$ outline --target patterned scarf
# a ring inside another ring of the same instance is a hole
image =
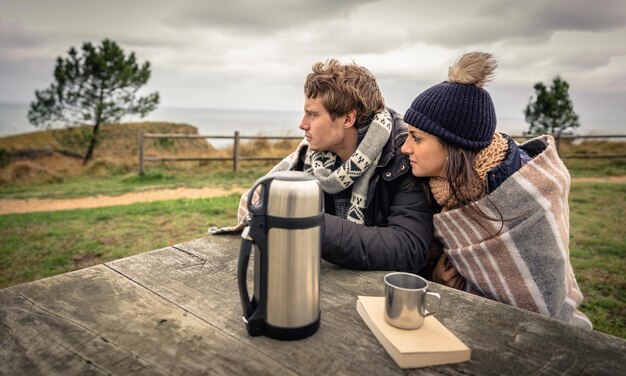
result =
[[[313,174],[319,181],[324,191],[331,194],[339,192],[353,185],[350,206],[346,219],[356,223],[364,223],[364,215],[369,182],[374,173],[384,146],[390,137],[393,121],[389,112],[386,109],[376,114],[357,149],[348,160],[335,170],[331,170],[335,163],[337,156],[330,152],[316,152],[308,149],[305,158],[304,171]],[[241,197],[237,215],[238,225],[220,228],[214,227],[208,229],[209,233],[215,235],[240,231],[245,227],[245,217],[248,213],[247,206],[250,189]],[[307,139],[303,139],[294,151],[271,169],[268,174],[280,171],[294,170],[297,164],[300,153],[303,147],[308,147]]]
[[[340,192],[353,185],[347,217],[349,221],[361,224],[365,223],[365,207],[369,182],[374,172],[384,146],[387,142],[391,133],[392,121],[389,111],[385,110],[375,115],[363,139],[356,150],[349,159],[338,168],[332,171],[338,156],[331,152],[316,151],[308,150],[305,158],[304,171],[313,174],[319,181],[325,193],[334,194]]]

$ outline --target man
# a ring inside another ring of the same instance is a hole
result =
[[[325,209],[322,243],[322,259],[343,267],[370,270],[374,269],[418,272],[425,265],[427,252],[432,239],[432,210],[419,181],[410,172],[409,159],[399,151],[407,136],[407,128],[399,115],[384,106],[384,101],[375,79],[368,70],[355,64],[344,65],[333,59],[323,63],[316,63],[307,77],[304,87],[305,96],[304,115],[299,127],[305,134],[305,138],[294,153],[287,157],[270,171],[295,170],[308,172],[316,176],[324,191]],[[245,215],[246,193],[240,203],[240,221]]]

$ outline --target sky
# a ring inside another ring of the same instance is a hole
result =
[[[162,106],[225,109],[255,109],[301,111],[303,104],[303,82],[315,62],[335,58],[345,63],[354,62],[369,69],[377,79],[388,105],[403,114],[417,94],[431,86],[445,80],[448,68],[463,52],[482,51],[493,53],[499,64],[494,81],[487,88],[493,98],[499,118],[520,118],[537,82],[549,83],[558,74],[569,83],[571,96],[582,123],[589,121],[625,122],[626,113],[626,0],[453,0],[394,0],[372,1],[338,0],[178,0],[91,1],[87,0],[0,0],[0,101],[29,103],[34,97],[34,91],[47,88],[51,83],[55,59],[87,41],[98,44],[105,38],[113,39],[127,52],[134,52],[139,62],[150,61],[153,73],[143,92],[159,91]]]

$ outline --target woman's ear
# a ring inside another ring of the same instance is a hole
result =
[[[352,109],[354,110],[349,111],[345,116],[344,123],[343,125],[346,129],[354,126],[356,122],[356,110]]]

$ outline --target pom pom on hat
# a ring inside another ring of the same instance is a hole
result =
[[[418,95],[404,115],[404,121],[413,126],[438,137],[448,144],[474,150],[479,150],[489,145],[493,137],[496,126],[496,120],[495,109],[489,93],[482,88],[493,78],[497,64],[495,59],[490,53],[476,52],[463,54],[458,61],[448,69],[448,80],[431,87]]]
[[[488,82],[492,80],[495,75],[495,70],[497,67],[497,63],[495,59],[491,54],[480,52],[473,52],[462,55],[461,57],[453,66],[449,67],[448,74],[448,82],[472,85],[482,89]]]

